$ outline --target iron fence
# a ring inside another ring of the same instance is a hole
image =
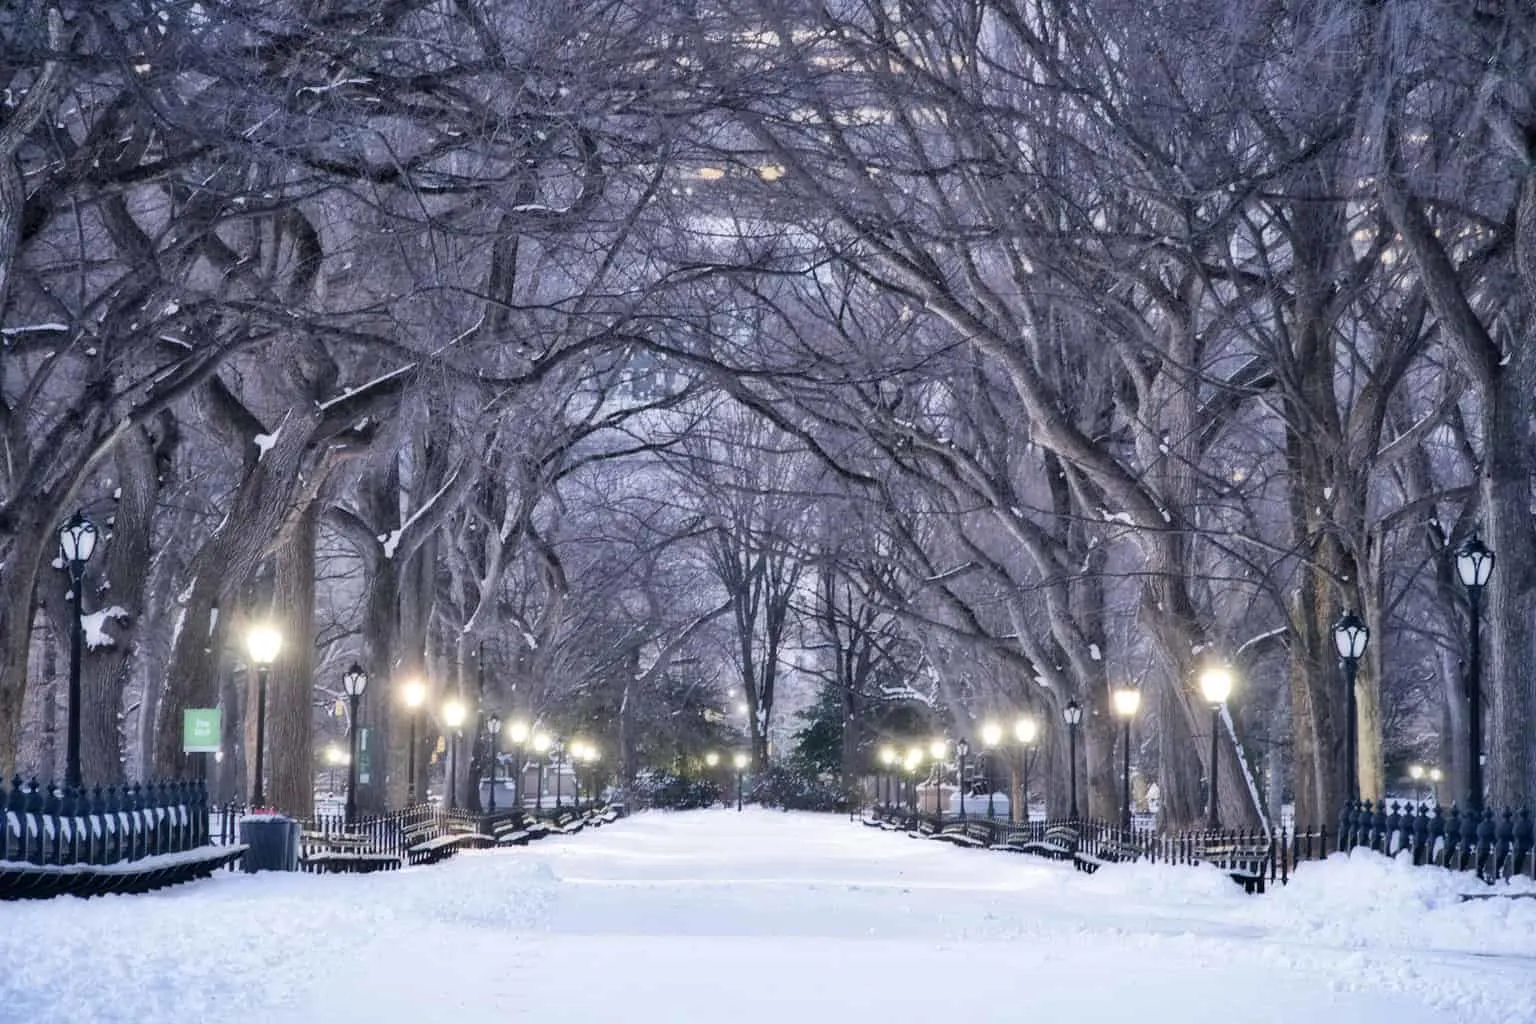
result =
[[[1341,814],[1338,844],[1340,850],[1364,847],[1391,856],[1407,852],[1415,865],[1431,865],[1473,873],[1488,882],[1520,876],[1536,879],[1536,843],[1530,811],[1525,808],[1464,812],[1454,805],[1446,812],[1442,807],[1397,801],[1376,803],[1368,801],[1347,804]]]
[[[169,782],[75,789],[15,777],[8,788],[0,781],[0,803],[5,813],[4,829],[0,829],[0,862],[61,866],[90,865],[99,866],[136,861],[163,854],[182,853],[208,844],[209,818],[203,782]]]

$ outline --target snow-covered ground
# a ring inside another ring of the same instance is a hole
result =
[[[228,1021],[434,1024],[464,1020],[738,1024],[1059,1020],[1187,1022],[1536,1022],[1536,899],[1457,900],[1478,883],[1364,854],[1304,867],[1288,890],[1250,897],[1212,869],[1111,865],[1092,877],[1032,857],[965,850],[857,826],[843,818],[747,810],[643,815],[573,837],[553,838],[526,849],[464,854],[449,864],[371,876],[233,875],[147,896],[0,905],[0,1021],[70,1024]]]

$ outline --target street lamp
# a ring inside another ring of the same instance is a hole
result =
[[[329,767],[329,790],[333,795],[335,791],[335,776],[336,768],[347,762],[347,754],[340,749],[336,744],[332,743],[327,745],[325,753],[325,760]]]
[[[917,773],[924,758],[924,752],[920,746],[915,745],[909,749],[904,762],[909,776],[908,781],[908,802],[909,808],[913,814],[917,814]]]
[[[987,753],[988,809],[988,818],[990,822],[994,817],[994,785],[992,784],[993,768],[992,760],[993,752],[1002,741],[1003,731],[1000,725],[994,721],[988,721],[983,724],[981,731],[982,740]]]
[[[1027,825],[1029,821],[1028,809],[1029,801],[1028,771],[1032,753],[1030,748],[1038,736],[1038,723],[1030,716],[1019,717],[1014,726],[1014,735],[1022,750],[1021,759],[1021,802],[1022,818],[1017,819]]]
[[[1070,699],[1063,708],[1062,715],[1069,732],[1069,764],[1070,818],[1075,821],[1079,814],[1077,799],[1077,761],[1076,757],[1077,733],[1082,717],[1082,705],[1075,699]]]
[[[556,792],[556,811],[560,810],[562,806],[563,786],[563,772],[565,752],[565,744],[561,739],[555,738],[553,742],[553,750],[556,760],[556,764],[554,776]]]
[[[255,777],[252,799],[252,810],[265,806],[264,773],[265,722],[269,672],[280,651],[282,639],[280,633],[272,626],[264,624],[252,627],[247,637],[248,652],[257,669],[258,689],[257,720],[255,759]]]
[[[490,742],[490,765],[491,769],[490,790],[488,802],[488,813],[494,814],[496,809],[497,758],[498,756],[497,743],[502,724],[499,714],[492,712],[487,719],[487,725]]]
[[[467,716],[467,709],[461,700],[453,699],[442,707],[442,722],[449,731],[449,761],[446,777],[446,786],[450,810],[457,809],[456,775],[458,764],[458,748],[459,732]]]
[[[884,804],[888,809],[892,804],[891,797],[893,776],[897,759],[896,751],[890,745],[880,747],[879,756],[879,761],[883,768],[884,787],[877,787],[880,791],[878,795],[882,795]]]
[[[514,720],[508,727],[508,735],[514,750],[514,762],[518,768],[515,786],[515,798],[519,808],[526,806],[524,798],[525,782],[524,748],[530,736],[530,726],[526,721]]]
[[[1425,774],[1425,768],[1420,764],[1415,763],[1408,766],[1408,774],[1413,781],[1415,792],[1415,804],[1421,807],[1423,803],[1422,788],[1421,784]]]
[[[1139,710],[1141,695],[1138,689],[1126,687],[1115,690],[1113,696],[1114,711],[1123,719],[1124,728],[1123,789],[1122,829],[1128,833],[1131,827],[1130,751],[1131,747],[1131,722]]]
[[[1481,595],[1491,576],[1495,561],[1495,553],[1482,544],[1474,533],[1456,554],[1456,570],[1461,583],[1467,588],[1470,608],[1469,693],[1470,746],[1468,807],[1475,813],[1481,813],[1483,803],[1482,703],[1481,686],[1480,622]]]
[[[956,741],[957,767],[957,787],[959,791],[959,811],[961,819],[965,819],[966,813],[965,803],[967,784],[965,774],[966,759],[969,753],[970,747],[967,740],[961,738]]]
[[[536,756],[537,773],[536,794],[536,812],[542,812],[542,798],[544,786],[544,777],[545,759],[553,741],[547,734],[540,732],[533,735],[532,743]]]
[[[743,774],[750,760],[747,754],[743,752],[737,752],[733,758],[733,763],[736,770],[737,796],[737,809],[740,813],[743,808]]]
[[[1212,735],[1210,773],[1210,798],[1208,818],[1208,829],[1220,829],[1218,792],[1219,736],[1221,711],[1229,696],[1233,686],[1233,675],[1229,668],[1222,666],[1211,666],[1201,674],[1199,682],[1203,695],[1212,706]]]
[[[59,551],[69,573],[71,606],[70,659],[67,730],[66,786],[73,789],[82,788],[81,755],[81,664],[83,644],[83,577],[85,566],[95,549],[98,533],[94,524],[78,511],[58,531]]]
[[[942,739],[935,739],[929,743],[928,755],[934,763],[933,774],[935,781],[934,791],[935,797],[935,815],[941,819],[943,814],[942,800],[943,778],[945,767],[948,757],[948,749],[946,741]]]
[[[1369,643],[1370,631],[1367,624],[1351,609],[1338,619],[1333,628],[1336,647],[1344,668],[1346,699],[1347,800],[1356,802],[1359,798],[1358,759],[1358,723],[1356,689],[1358,664]]]
[[[598,774],[598,764],[600,760],[600,751],[593,743],[583,743],[580,753],[580,758],[587,766],[589,770],[588,787],[588,802],[593,805],[597,804]],[[578,803],[579,801],[579,778],[578,774]]]
[[[1430,768],[1427,774],[1431,784],[1431,801],[1435,806],[1439,806],[1438,793],[1438,786],[1443,777],[1443,773],[1439,767]]]
[[[413,805],[417,802],[418,794],[416,775],[416,750],[417,746],[416,723],[417,714],[426,699],[426,685],[421,679],[413,679],[404,683],[402,689],[402,698],[408,710],[409,732],[408,755],[408,804]]]
[[[348,785],[345,807],[345,823],[350,826],[355,819],[356,809],[355,796],[357,777],[359,731],[358,726],[358,706],[369,679],[361,666],[354,662],[344,674],[343,684],[348,703],[349,731]]]

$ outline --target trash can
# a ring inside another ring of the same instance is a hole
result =
[[[243,870],[248,874],[263,870],[284,871],[297,871],[298,865],[300,826],[297,820],[278,815],[245,818],[240,825],[240,842],[248,847],[242,859]]]

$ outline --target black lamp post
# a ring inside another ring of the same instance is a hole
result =
[[[1069,730],[1069,757],[1070,817],[1075,821],[1079,815],[1077,796],[1077,761],[1076,757],[1077,733],[1082,717],[1082,705],[1075,699],[1070,699],[1063,709],[1063,719]]]
[[[1132,720],[1138,712],[1141,698],[1140,691],[1126,687],[1115,690],[1113,697],[1114,707],[1117,714],[1122,718],[1124,727],[1123,734],[1124,753],[1123,758],[1123,789],[1122,830],[1128,833],[1131,828],[1131,797],[1130,774],[1131,728]]]
[[[527,806],[524,797],[526,772],[525,767],[525,747],[530,735],[530,728],[527,722],[515,719],[508,727],[508,732],[513,748],[514,763],[517,771],[515,794],[516,806],[520,808]]]
[[[359,664],[353,663],[343,676],[343,684],[348,703],[349,727],[349,755],[347,793],[345,805],[345,823],[349,825],[355,820],[359,730],[358,725],[358,709],[360,700],[366,688],[368,677]]]
[[[69,572],[71,605],[70,664],[67,726],[67,745],[65,783],[67,788],[78,789],[82,786],[80,751],[81,735],[81,663],[83,643],[83,577],[85,566],[94,551],[98,535],[94,523],[77,511],[58,531],[60,554]]]
[[[564,755],[565,751],[563,741],[556,737],[553,747],[556,763],[554,777],[556,792],[556,811],[560,810],[562,805],[563,777]]]
[[[487,719],[490,743],[490,765],[491,769],[490,790],[488,801],[488,812],[493,814],[496,810],[497,756],[498,756],[497,743],[502,724],[500,716],[493,712]]]
[[[408,805],[415,805],[419,798],[416,770],[417,746],[417,716],[426,698],[426,684],[417,678],[406,682],[403,687],[402,697],[406,706],[409,726],[407,768],[408,766]]]
[[[1351,609],[1340,617],[1333,627],[1335,644],[1344,668],[1346,699],[1347,800],[1356,801],[1360,798],[1358,768],[1358,720],[1356,690],[1358,664],[1368,645],[1370,635],[1369,626]]]
[[[1220,728],[1221,709],[1229,697],[1233,684],[1233,673],[1224,666],[1212,666],[1204,671],[1199,679],[1203,694],[1212,707],[1212,734],[1210,768],[1210,799],[1208,817],[1208,829],[1215,830],[1220,828],[1218,775],[1219,755],[1218,741]]]
[[[257,669],[258,683],[254,777],[252,800],[252,809],[265,807],[264,772],[265,728],[267,695],[270,669],[281,648],[281,636],[276,629],[268,625],[260,625],[253,628],[248,635],[247,641],[249,654]]]
[[[930,742],[928,754],[933,762],[931,772],[934,782],[935,806],[935,815],[941,822],[943,817],[942,797],[943,793],[943,779],[948,758],[948,744],[942,739],[936,739]]]
[[[457,796],[456,777],[458,765],[459,743],[460,731],[467,717],[467,710],[460,700],[451,700],[443,707],[442,718],[444,725],[448,731],[448,741],[449,761],[446,774],[446,786],[450,810],[457,810]]]
[[[914,815],[918,812],[917,791],[917,775],[922,763],[924,755],[921,747],[914,745],[908,752],[905,763],[908,775],[906,782],[907,790],[907,800],[909,811]]]
[[[1002,738],[1002,727],[995,722],[989,721],[982,724],[982,739],[986,754],[986,769],[988,796],[987,816],[990,822],[995,816],[993,785],[992,779],[994,772],[993,753],[1001,742]]]
[[[1459,579],[1468,590],[1470,618],[1469,680],[1468,684],[1470,745],[1468,806],[1474,812],[1481,812],[1483,805],[1482,697],[1481,690],[1480,613],[1481,595],[1491,576],[1496,554],[1473,535],[1456,554],[1456,569]]]
[[[1032,752],[1030,748],[1038,735],[1038,725],[1034,719],[1026,716],[1016,720],[1014,734],[1021,748],[1021,773],[1020,788],[1021,816],[1014,819],[1029,825],[1029,768]]]
[[[537,768],[536,791],[536,812],[542,812],[542,798],[544,786],[544,777],[545,761],[552,742],[549,736],[543,733],[536,733],[532,740]]]
[[[957,787],[959,791],[959,813],[962,820],[966,817],[966,807],[965,803],[967,784],[965,771],[966,761],[970,748],[967,740],[960,738],[956,743],[957,765]]]
[[[881,783],[877,788],[877,796],[888,810],[892,806],[893,778],[896,769],[897,753],[891,746],[883,746],[879,752],[879,760],[883,769]]]
[[[740,813],[743,808],[743,774],[749,763],[749,756],[741,751],[734,755],[733,761],[736,771],[737,809]]]

